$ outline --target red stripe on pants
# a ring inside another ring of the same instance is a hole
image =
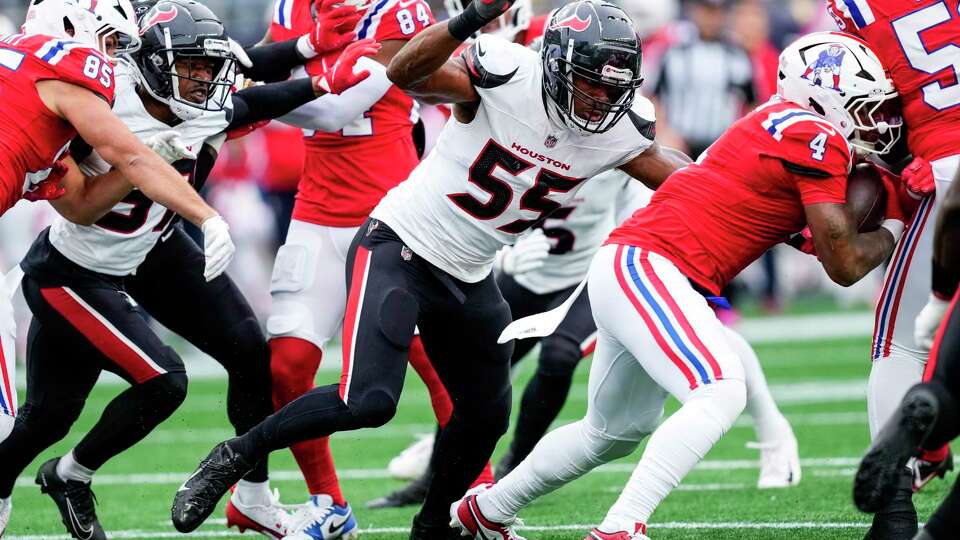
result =
[[[339,390],[341,399],[347,402],[352,365],[355,353],[353,345],[357,329],[356,326],[357,316],[361,308],[360,303],[366,279],[370,253],[368,249],[358,245],[353,263],[350,286],[346,307],[342,335],[343,365]]]
[[[3,401],[7,404],[8,411],[11,416],[16,416],[16,410],[11,389],[11,382],[6,363],[6,358],[1,343],[0,346],[0,377],[2,377],[3,386],[2,390],[4,393]]]
[[[100,320],[85,306],[80,303],[63,288],[41,288],[41,293],[46,301],[103,354],[121,368],[138,383],[145,382],[165,372],[159,371],[142,357],[140,352],[133,349]]]

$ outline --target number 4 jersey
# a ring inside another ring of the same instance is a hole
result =
[[[17,34],[0,36],[0,94],[3,100],[0,117],[0,214],[10,208],[26,193],[31,191],[49,175],[51,166],[63,153],[76,131],[71,125],[49,110],[41,100],[36,88],[36,82],[44,80],[57,80],[85,88],[100,96],[108,102],[112,102],[114,95],[113,67],[99,51],[77,42],[40,35]]]
[[[123,276],[133,273],[174,220],[175,213],[149,199],[139,191],[135,189],[107,214],[91,226],[78,225],[58,216],[50,228],[50,242],[64,256],[83,267],[106,275]],[[198,118],[172,127],[156,119],[147,112],[138,94],[131,68],[121,63],[116,77],[117,93],[114,113],[141,141],[163,131],[176,130],[190,149],[198,154],[207,138],[221,135],[228,124],[227,115],[229,110],[206,112]],[[76,155],[81,170],[88,175],[104,174],[111,168],[94,151],[86,155]],[[197,160],[181,160],[171,165],[184,175],[184,182],[192,181]]]
[[[960,7],[957,0],[827,0],[828,10],[835,18],[841,30],[860,36],[869,43],[890,75],[901,98],[904,118],[908,128],[908,145],[912,153],[930,161],[951,155],[960,154],[960,138],[955,134],[960,125]]]
[[[370,215],[387,223],[414,252],[445,272],[465,282],[478,282],[490,272],[496,251],[504,245],[513,244],[518,236],[573,199],[585,180],[629,161],[651,146],[654,135],[653,104],[638,95],[631,111],[606,133],[587,135],[566,126],[554,113],[547,114],[548,102],[542,88],[542,64],[538,54],[523,46],[484,33],[462,54],[480,101],[475,117],[468,125],[450,117],[431,152],[412,173],[409,179],[391,190]]]

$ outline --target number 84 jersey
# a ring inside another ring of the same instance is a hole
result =
[[[481,102],[473,120],[465,125],[452,116],[442,131],[433,150],[410,175],[409,179],[390,191],[370,215],[389,225],[414,252],[454,277],[466,282],[477,282],[489,275],[496,250],[515,242],[518,236],[573,199],[584,182],[601,172],[626,163],[647,149],[654,139],[653,104],[638,95],[631,111],[606,133],[588,135],[567,127],[551,110],[542,88],[542,71],[540,55],[524,47],[484,33],[462,55]]]
[[[908,128],[908,145],[912,153],[930,161],[950,155],[960,154],[960,137],[955,136],[960,123],[960,11],[957,0],[920,0],[908,2],[897,0],[827,0],[828,9],[842,31],[857,35],[869,43],[890,75],[901,98],[904,118]]]

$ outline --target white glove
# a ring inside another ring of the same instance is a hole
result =
[[[204,276],[207,282],[212,280],[224,272],[231,261],[236,250],[229,233],[229,226],[221,216],[216,215],[205,220],[201,227],[204,237],[204,245],[205,263]]]
[[[230,50],[242,66],[246,68],[253,68],[253,63],[244,49],[240,44],[231,38],[228,38],[228,42]]]
[[[502,271],[509,275],[518,275],[526,273],[541,267],[548,256],[552,245],[541,229],[534,229],[533,231],[519,238],[515,245],[503,248],[500,252],[500,266]]]
[[[168,130],[156,134],[143,141],[145,145],[159,155],[162,159],[168,163],[172,163],[184,159],[196,159],[196,154],[190,151],[183,142],[178,132],[173,130]]]
[[[931,293],[928,301],[917,316],[915,320],[914,335],[916,345],[922,350],[928,351],[932,348],[936,333],[943,319],[950,304],[949,300],[944,300]]]

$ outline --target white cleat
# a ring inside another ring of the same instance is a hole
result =
[[[515,532],[514,527],[522,526],[522,521],[515,517],[505,522],[495,522],[485,517],[480,510],[477,500],[478,495],[489,488],[493,484],[483,484],[468,491],[462,499],[453,503],[450,509],[451,527],[459,531],[461,536],[466,536],[475,540],[526,540]]]
[[[0,499],[0,537],[2,537],[5,531],[10,519],[12,508],[12,496],[5,499]]]
[[[349,504],[342,506],[334,504],[329,496],[311,496],[310,500],[299,508],[292,518],[293,524],[284,540],[356,540],[359,536],[359,529]]]
[[[434,443],[435,436],[431,434],[429,435],[421,435],[418,441],[412,444],[391,460],[388,465],[388,471],[391,476],[397,479],[406,480],[413,480],[419,478],[424,475],[429,465],[431,459]]]
[[[280,503],[278,491],[275,489],[271,494],[270,503],[266,505],[248,505],[243,503],[235,490],[232,494],[226,508],[227,527],[237,527],[241,533],[251,530],[272,538],[280,539],[289,534],[292,524],[292,518]]]
[[[757,484],[758,489],[786,488],[798,485],[801,479],[801,470],[797,440],[789,426],[779,439],[760,443],[747,443],[748,448],[758,449],[761,451],[760,472]]]

